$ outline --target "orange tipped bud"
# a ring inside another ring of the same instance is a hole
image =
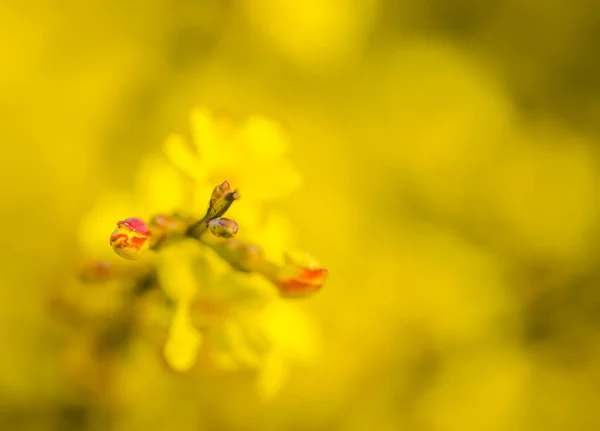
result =
[[[208,227],[212,234],[220,238],[231,238],[235,236],[238,230],[238,224],[233,220],[225,218],[221,218],[217,219],[213,219],[208,222]]]
[[[117,222],[117,227],[110,236],[110,243],[114,251],[121,257],[131,260],[139,259],[141,256],[149,247],[150,230],[146,224],[142,219],[133,217]]]
[[[326,279],[328,273],[326,269],[311,269],[299,268],[297,274],[292,277],[277,281],[276,284],[283,296],[292,297],[302,297],[320,290]]]
[[[321,268],[317,261],[308,254],[301,252],[291,252],[286,255],[286,265],[281,268],[278,278],[274,281],[283,296],[294,297],[300,297],[319,291],[326,279],[328,273],[326,269]]]

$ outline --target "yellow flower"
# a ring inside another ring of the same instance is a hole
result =
[[[201,359],[204,366],[224,371],[256,370],[259,393],[265,396],[273,395],[283,382],[288,364],[295,362],[304,363],[315,355],[315,332],[306,318],[300,311],[279,297],[274,286],[261,276],[232,270],[212,249],[199,247],[192,240],[162,251],[159,266],[160,284],[170,298],[178,305],[164,350],[165,360],[176,371],[188,371]]]
[[[304,362],[315,355],[315,331],[301,311],[283,300],[273,280],[257,273],[247,273],[234,268],[206,244],[193,239],[184,239],[160,249],[146,264],[153,266],[157,284],[174,306],[162,351],[165,360],[174,371],[183,372],[198,368],[210,368],[223,371],[254,370],[259,390],[263,396],[273,395],[282,384],[290,362]],[[207,228],[223,238],[237,234],[236,222],[240,222],[238,238],[258,245],[265,257],[278,256],[274,261],[283,259],[283,250],[288,247],[291,228],[284,217],[269,210],[268,203],[289,193],[300,184],[300,177],[287,156],[287,140],[281,126],[263,117],[253,117],[237,125],[227,118],[214,116],[204,109],[195,109],[192,114],[193,149],[181,135],[169,136],[163,149],[173,167],[154,159],[149,163],[144,162],[133,193],[126,205],[140,215],[149,216],[152,209],[157,212],[180,210],[201,217],[209,205],[217,217],[207,220]],[[166,232],[171,231],[178,220],[167,215],[151,218],[150,230],[141,219],[133,218],[120,222],[111,237],[111,244],[117,253],[129,259],[135,259],[150,246],[154,248]],[[286,287],[291,293],[317,290],[324,279],[324,274],[310,262],[284,266]],[[241,205],[235,204],[228,212],[236,221],[219,217],[221,204],[228,206],[239,197],[226,180],[230,180],[244,197]],[[108,199],[91,220],[98,226],[103,211],[113,216]],[[168,187],[155,182],[157,178],[164,179]],[[298,267],[304,271],[298,276]]]
[[[286,196],[300,185],[301,177],[288,158],[288,140],[281,126],[269,119],[261,116],[253,116],[238,126],[229,117],[212,115],[206,108],[196,108],[191,115],[191,124],[193,148],[189,144],[186,138],[179,134],[173,134],[167,140],[163,148],[165,153],[173,165],[193,179],[197,186],[198,205],[202,208],[214,185],[227,179],[243,191],[244,198],[253,201],[268,201]]]
[[[201,213],[206,210],[207,196],[211,196],[214,185],[228,180],[242,193],[244,205],[234,205],[228,213],[239,225],[239,239],[261,246],[269,259],[280,262],[285,251],[293,241],[293,231],[285,216],[267,207],[270,202],[285,197],[299,187],[302,181],[301,176],[288,157],[290,143],[284,129],[276,122],[263,116],[251,116],[246,121],[234,122],[229,116],[212,114],[207,108],[199,107],[191,112],[191,141],[181,134],[173,134],[166,139],[163,150],[169,161],[191,181],[193,191],[182,208],[193,213]]]
[[[321,73],[347,66],[356,60],[368,38],[369,31],[375,22],[380,2],[376,0],[339,0],[331,1],[309,0],[298,1],[290,0],[242,0],[240,3],[255,33],[261,37],[267,47],[272,48],[294,65],[312,73],[319,72]]]

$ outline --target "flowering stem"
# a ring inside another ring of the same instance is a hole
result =
[[[210,247],[236,270],[261,274],[276,286],[284,296],[302,296],[319,290],[327,277],[327,270],[321,268],[315,260],[305,253],[287,254],[285,265],[279,265],[267,260],[259,247],[231,239],[237,232],[238,226],[235,221],[223,217],[234,201],[240,198],[239,192],[231,189],[229,182],[225,181],[214,188],[206,214],[199,220],[176,214],[155,216],[148,227],[141,219],[131,218],[118,223],[118,228],[111,237],[111,243],[116,251],[125,258],[138,259],[143,245],[145,249],[151,248],[157,251],[169,243],[180,241],[184,238],[193,238]],[[205,235],[208,230],[212,235]]]
[[[207,220],[206,216],[201,219],[190,225],[186,232],[186,236],[198,239],[207,231],[208,227],[207,222],[210,220]]]
[[[246,244],[237,240],[232,240],[216,242],[207,236],[198,239],[204,244],[212,248],[217,254],[234,268],[244,272],[251,272],[260,274],[273,283],[283,296],[294,297],[304,296],[319,290],[327,277],[327,270],[320,267],[313,258],[304,253],[301,259],[295,258],[288,255],[284,265],[278,265],[268,260],[257,246]]]

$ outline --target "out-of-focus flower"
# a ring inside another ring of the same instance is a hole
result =
[[[270,259],[272,255],[281,254],[286,242],[288,225],[271,216],[267,203],[292,191],[300,182],[299,175],[286,157],[287,143],[282,130],[276,123],[261,117],[254,117],[238,126],[226,117],[215,117],[206,110],[198,109],[191,114],[195,153],[180,135],[171,136],[163,147],[176,172],[184,174],[180,186],[190,194],[181,193],[180,211],[155,215],[147,225],[141,218],[129,218],[118,223],[111,237],[111,245],[117,254],[129,260],[137,259],[151,247],[155,252],[152,259],[144,259],[144,270],[137,272],[132,268],[111,273],[121,278],[127,294],[116,296],[113,320],[120,320],[120,312],[142,325],[148,318],[137,318],[135,305],[149,291],[161,289],[164,304],[153,300],[150,306],[170,312],[170,317],[157,323],[165,331],[153,339],[161,343],[160,349],[166,362],[173,371],[184,372],[197,368],[214,369],[224,372],[247,371],[254,372],[260,393],[265,396],[273,395],[282,384],[289,364],[296,361],[304,362],[315,355],[314,330],[310,329],[303,335],[301,328],[311,327],[300,310],[285,312],[289,308],[282,296],[302,296],[320,289],[327,273],[308,254],[282,262]],[[238,221],[223,217],[240,195],[225,178],[229,179],[244,192],[243,205],[233,205],[236,219],[242,219],[242,238],[230,239],[238,233]],[[137,203],[130,208],[150,208],[152,202]],[[284,338],[280,336],[287,324],[292,329]],[[280,332],[273,331],[273,325],[279,326]],[[297,347],[293,340],[296,336],[300,341]],[[161,164],[160,174],[166,174]],[[165,315],[158,310],[153,314]]]
[[[194,181],[196,185],[196,211],[204,210],[206,196],[210,195],[215,183],[220,183],[226,178],[243,191],[246,199],[253,201],[267,201],[284,197],[300,185],[301,177],[288,158],[288,139],[282,127],[270,119],[260,116],[254,116],[237,125],[230,117],[224,115],[216,116],[204,108],[196,108],[191,115],[192,140],[193,148],[182,134],[173,134],[166,140],[163,150],[171,162]]]
[[[191,140],[180,134],[172,134],[166,140],[163,150],[169,160],[192,184],[191,193],[185,197],[180,206],[191,213],[200,213],[206,209],[206,198],[211,195],[211,200],[230,191],[229,181],[243,192],[244,204],[232,207],[228,213],[241,226],[237,238],[261,247],[264,254],[274,261],[279,261],[293,241],[293,230],[286,217],[270,208],[270,203],[287,196],[301,185],[301,175],[288,158],[289,138],[283,127],[273,120],[259,115],[251,116],[245,120],[235,121],[228,115],[214,113],[203,107],[198,107],[191,112]]]
[[[115,252],[120,256],[132,260],[139,259],[144,252],[148,250],[149,246],[149,240],[151,235],[148,227],[142,219],[133,217],[117,222],[117,227],[110,236],[110,244]]]
[[[187,243],[162,251],[159,272],[161,284],[168,296],[178,304],[164,351],[166,361],[174,369],[181,372],[189,370],[196,365],[202,368],[219,370],[223,372],[255,371],[259,392],[265,396],[273,395],[282,384],[286,374],[282,372],[293,362],[304,363],[314,356],[316,347],[315,330],[299,310],[279,297],[276,290],[268,280],[256,273],[245,273],[233,270],[214,252],[208,248],[197,248],[194,243]]]
[[[381,3],[379,0],[339,0],[328,2],[313,0],[296,1],[292,0],[243,0],[242,4],[248,17],[256,32],[262,35],[264,42],[274,48],[295,65],[313,72],[320,72],[345,65],[356,58],[365,44],[371,27],[374,23]]]

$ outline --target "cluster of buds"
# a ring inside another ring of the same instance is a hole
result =
[[[232,203],[240,197],[238,191],[232,191],[229,183],[225,181],[221,184],[217,185],[213,191],[206,214],[201,220],[176,214],[169,215],[161,214],[154,216],[148,224],[140,218],[136,217],[128,218],[117,223],[117,227],[110,237],[110,243],[113,249],[119,256],[131,260],[137,260],[147,251],[151,249],[156,250],[163,246],[170,240],[176,240],[186,236],[199,238],[208,230],[215,236],[221,238],[233,238],[239,229],[236,221],[221,216],[228,210]]]
[[[327,270],[320,267],[315,259],[303,252],[291,252],[287,254],[284,265],[278,265],[267,260],[261,250],[256,246],[233,239],[238,231],[238,225],[236,221],[223,217],[234,201],[240,198],[239,193],[231,188],[229,182],[225,181],[215,187],[210,198],[208,210],[203,218],[198,220],[178,214],[168,215],[159,215],[152,218],[148,226],[141,218],[129,218],[117,223],[117,228],[110,237],[111,246],[119,256],[132,260],[140,258],[142,254],[151,249],[157,251],[169,242],[184,238],[193,238],[212,248],[237,271],[259,273],[272,282],[278,289],[282,296],[291,297],[301,297],[318,291],[326,280]],[[211,241],[204,236],[208,232],[220,240]]]
[[[208,220],[214,219],[224,214],[229,208],[234,201],[240,198],[239,194],[236,190],[232,190],[229,181],[224,181],[223,183],[216,186],[213,191],[209,203],[209,208],[205,217]]]
[[[221,217],[228,210],[232,203],[240,197],[239,192],[232,190],[228,181],[225,181],[221,184],[216,186],[213,191],[209,204],[209,208],[203,220],[211,233],[217,237],[229,239],[234,237],[237,234],[238,226],[236,221],[227,218]]]

